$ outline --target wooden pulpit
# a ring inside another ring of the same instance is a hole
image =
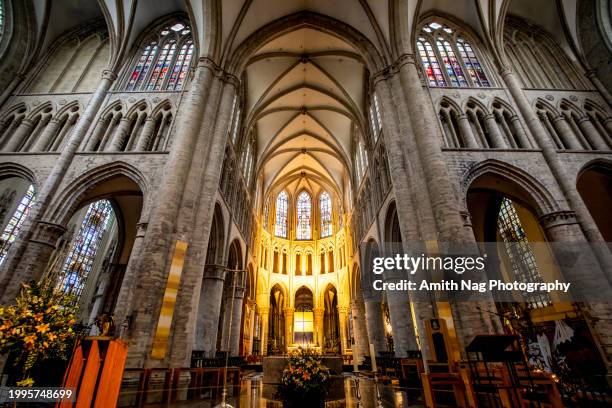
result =
[[[110,337],[88,337],[80,341],[73,353],[71,360],[64,377],[63,387],[73,389],[76,393],[76,402],[60,402],[56,406],[60,408],[67,407],[85,408],[112,407],[116,406],[120,390],[127,354],[127,346],[123,341]]]

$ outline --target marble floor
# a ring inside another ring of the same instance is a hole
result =
[[[336,387],[342,387],[343,389],[330,390],[330,394],[334,394],[331,401],[326,402],[325,408],[351,408],[355,407],[370,408],[403,408],[424,407],[421,401],[417,401],[420,397],[420,393],[416,390],[407,390],[395,385],[387,384],[381,384],[363,376],[357,377],[351,374],[343,376]],[[239,408],[285,408],[281,402],[274,400],[274,390],[272,386],[263,384],[261,374],[246,375],[241,382],[240,389],[236,391],[234,395],[228,395],[226,399],[227,407]],[[220,400],[203,399],[205,400],[183,402],[168,404],[147,404],[146,407],[165,407],[180,408],[195,407],[210,408],[221,407]]]

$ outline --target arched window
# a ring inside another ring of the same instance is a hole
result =
[[[269,224],[269,211],[270,197],[267,197],[264,205],[263,216],[263,225],[264,229],[267,229]]]
[[[320,201],[319,205],[320,211],[320,224],[321,238],[328,237],[332,235],[332,213],[331,198],[327,192],[323,192],[320,196]]]
[[[503,197],[498,216],[497,224],[499,233],[505,246],[507,256],[516,279],[520,282],[541,282],[543,281],[537,265],[535,256],[529,242],[514,205],[511,200]],[[550,302],[550,296],[537,293],[522,293],[528,299],[532,308],[538,308],[548,306]]]
[[[374,143],[378,140],[379,135],[382,128],[382,124],[380,108],[379,102],[376,94],[374,94],[371,101],[369,111]]]
[[[283,238],[287,238],[287,226],[288,204],[288,199],[286,191],[282,191],[278,196],[276,202],[275,230],[275,235]]]
[[[140,52],[140,56],[134,64],[126,85],[126,91],[157,91],[161,90],[174,91],[181,90],[185,82],[193,56],[194,46],[189,26],[179,22],[172,25],[166,26],[154,34],[153,38],[146,43]]]
[[[5,17],[4,4],[3,0],[0,0],[0,41],[2,40],[4,29]]]
[[[311,208],[312,204],[310,195],[306,191],[302,191],[299,195],[297,201],[297,220],[296,239],[311,239]]]
[[[0,265],[3,263],[10,247],[16,238],[34,202],[35,198],[34,186],[31,184],[16,209],[4,230],[1,237],[0,246]]]
[[[469,42],[454,30],[447,26],[434,21],[424,25],[417,39],[417,48],[420,58],[429,86],[436,87],[452,86],[457,87],[490,87],[491,85],[485,73],[483,66]]]
[[[58,277],[57,284],[58,289],[73,295],[77,298],[81,295],[88,276],[92,269],[105,232],[109,229],[114,221],[114,214],[111,203],[107,200],[99,200],[89,205],[79,229],[70,244],[67,256]]]

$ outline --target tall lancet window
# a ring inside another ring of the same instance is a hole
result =
[[[4,30],[5,22],[5,15],[4,4],[3,0],[0,0],[0,40],[2,39]]]
[[[535,282],[539,283],[543,282],[536,260],[535,255],[530,245],[514,204],[507,198],[503,198],[501,204],[497,222],[498,230],[504,244],[509,262],[517,281],[526,283]],[[548,306],[550,302],[550,297],[546,295],[533,292],[524,292],[523,295],[529,302],[531,308],[538,308]]]
[[[321,238],[328,237],[332,235],[332,221],[331,198],[327,192],[323,192],[320,196],[320,200],[319,204],[320,212],[321,234],[320,232]]]
[[[424,73],[428,82],[429,86],[436,87],[450,86],[455,87],[490,87],[491,85],[482,64],[475,51],[468,41],[453,29],[447,26],[434,21],[423,26],[417,38],[417,47]]]
[[[35,198],[34,186],[30,185],[26,193],[22,198],[17,208],[10,219],[2,234],[0,244],[0,265],[3,263],[10,247],[15,240],[34,202]]]
[[[283,238],[287,238],[287,228],[288,206],[288,197],[286,192],[282,191],[278,196],[276,201],[275,224],[275,235]]]
[[[310,195],[306,191],[302,191],[299,195],[297,201],[297,220],[296,239],[300,239],[305,240],[311,239],[311,210],[312,204]]]
[[[147,40],[133,66],[125,87],[129,91],[177,91],[183,88],[193,58],[194,46],[189,26],[179,22],[174,24],[164,27]]]
[[[107,200],[100,200],[89,205],[79,229],[69,246],[68,254],[58,277],[57,287],[66,293],[72,294],[77,298],[81,295],[88,276],[92,269],[103,237],[114,221],[114,214],[111,203]]]

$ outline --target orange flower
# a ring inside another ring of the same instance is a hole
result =
[[[31,348],[33,347],[36,340],[36,335],[29,335],[24,338],[24,342],[27,348]]]
[[[37,326],[36,327],[37,332],[42,333],[44,333],[48,331],[50,326],[49,323],[45,323]]]
[[[50,332],[48,333],[47,334],[47,339],[48,337],[49,341],[51,341],[55,340],[57,337],[57,335],[51,332]]]

